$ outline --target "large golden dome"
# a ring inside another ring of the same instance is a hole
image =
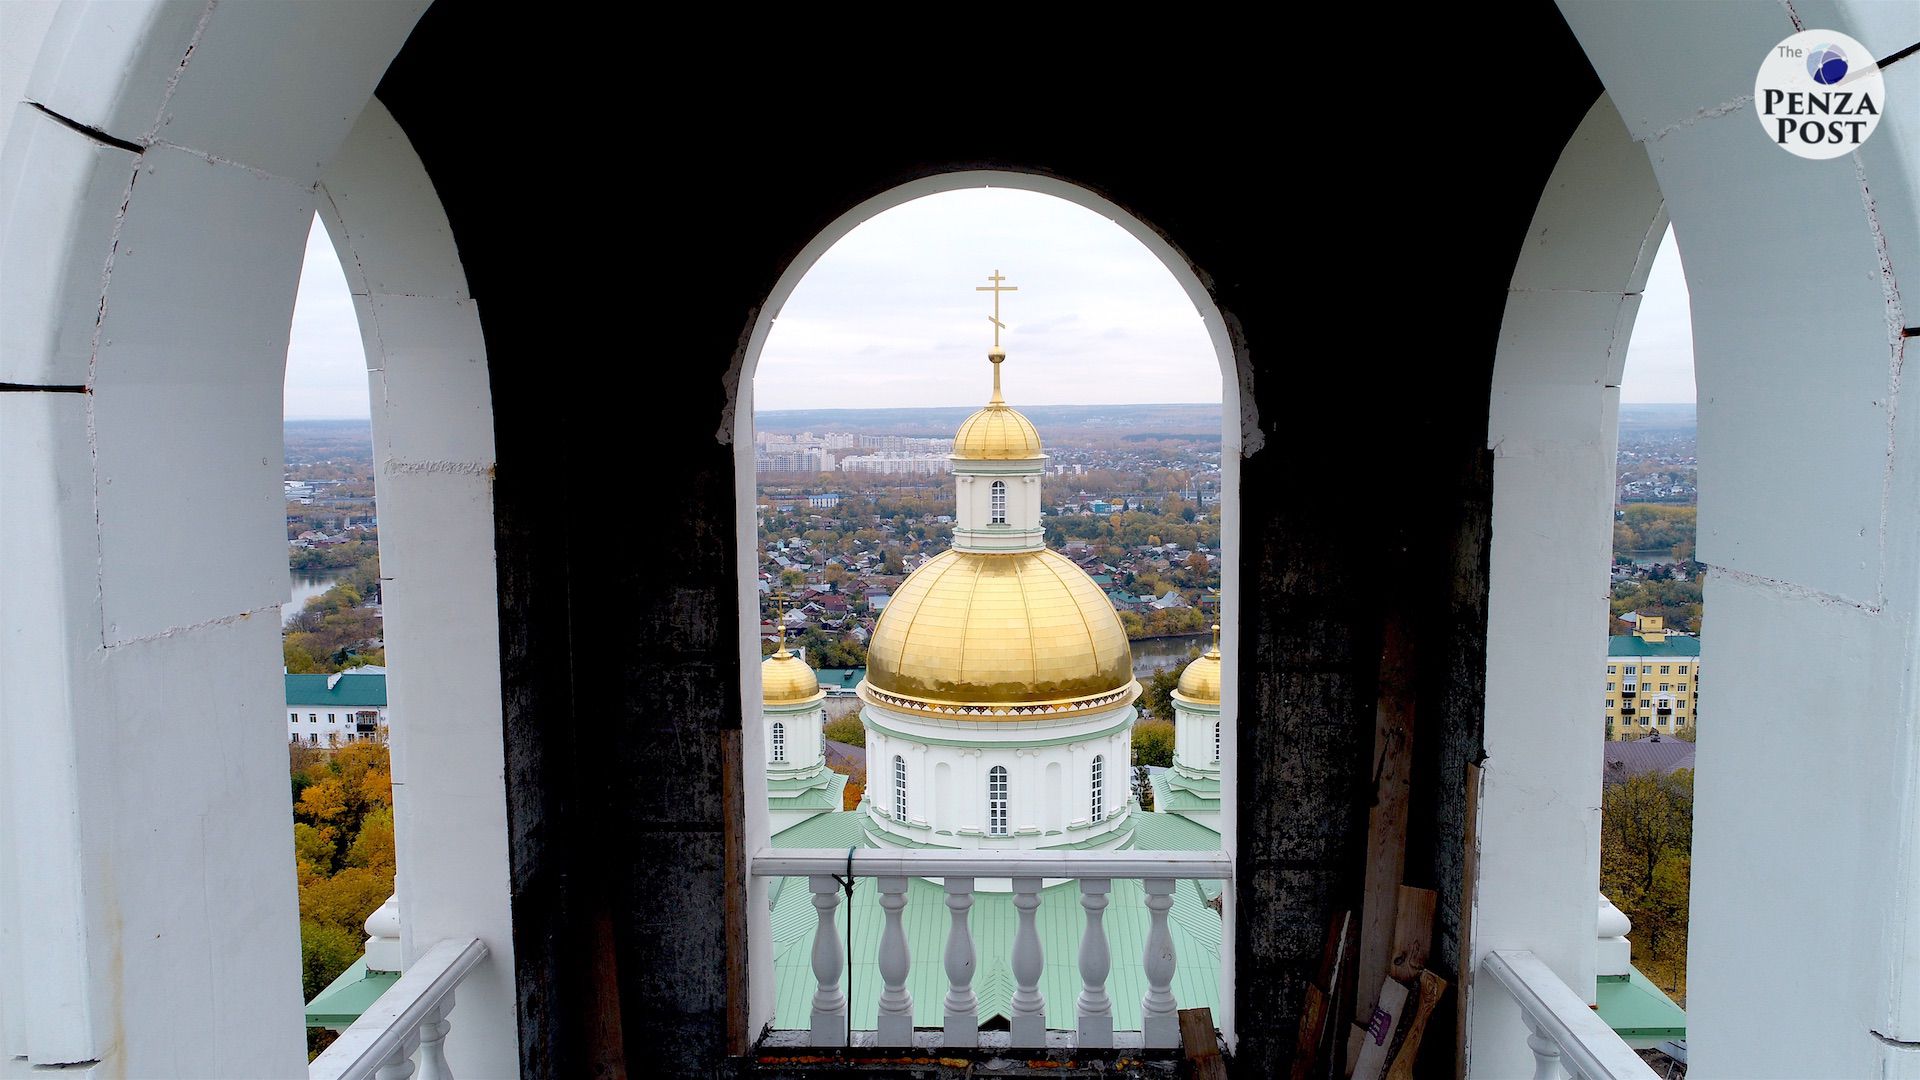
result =
[[[881,692],[881,702],[915,708],[951,706],[1089,705],[1088,699],[1113,699],[1133,689],[1132,661],[1127,636],[1109,600],[1083,570],[1056,552],[1044,549],[1013,553],[943,552],[919,568],[897,589],[882,614],[869,645],[867,687]]]
[[[779,650],[764,660],[762,667],[763,703],[773,705],[790,705],[801,704],[824,696],[812,668],[803,660],[789,652],[783,644]]]

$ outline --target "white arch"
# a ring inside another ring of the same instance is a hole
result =
[[[1488,611],[1483,783],[1479,804],[1479,873],[1469,931],[1476,960],[1492,949],[1531,949],[1548,962],[1575,991],[1593,1000],[1603,681],[1606,641],[1598,632],[1608,586],[1619,382],[1640,294],[1667,224],[1659,188],[1643,150],[1631,143],[1610,99],[1601,97],[1575,132],[1548,183],[1512,278],[1494,365],[1488,444],[1495,457]],[[1473,1022],[1468,1035],[1474,1071],[1494,1076],[1527,1075],[1532,1067],[1515,1003],[1504,991],[1470,985]],[[1542,843],[1540,836],[1579,839],[1578,843]]]
[[[832,246],[859,225],[894,206],[944,192],[990,186],[1048,194],[1094,211],[1128,232],[1164,264],[1201,315],[1222,372],[1222,549],[1240,553],[1240,458],[1263,447],[1252,389],[1252,368],[1195,268],[1164,236],[1120,206],[1080,186],[1053,177],[1008,171],[968,170],[927,176],[883,192],[847,211],[810,241],[786,268],[759,312],[731,371],[732,409],[715,436],[736,449],[737,581],[754,581],[758,546],[753,458],[753,379],[775,320],[805,275]],[[751,877],[742,866],[738,871],[749,883],[749,1029],[758,1031],[772,1016],[772,941],[766,901],[766,879]],[[739,589],[741,697],[742,716],[751,716],[760,698],[757,596]],[[1233,889],[1224,889],[1221,1014],[1217,1022],[1230,1047],[1236,1043],[1232,1003],[1235,931]],[[748,775],[744,788],[747,854],[764,848],[770,840],[763,775]],[[1222,619],[1222,709],[1228,716],[1238,715],[1239,617]],[[1237,819],[1235,800],[1235,747],[1223,746],[1221,830],[1228,856],[1234,856]],[[1237,558],[1222,562],[1221,604],[1224,611],[1239,612],[1240,578]],[[745,725],[743,760],[763,760],[762,735],[756,725]]]
[[[488,945],[489,958],[464,979],[446,1051],[453,1074],[482,1074],[518,1058],[492,489],[493,417],[483,333],[446,216],[423,164],[391,114],[378,100],[369,102],[322,182],[319,210],[353,293],[368,365],[381,536],[382,612],[388,650],[390,707],[401,720],[391,732],[402,944],[407,963],[441,939],[479,937]]]
[[[1732,10],[1562,3],[1562,10],[1626,122],[1590,117],[1551,182],[1515,278],[1496,376],[1490,442],[1496,453],[1485,768],[1474,950],[1524,946],[1542,954],[1577,992],[1592,992],[1591,918],[1551,912],[1591,893],[1598,777],[1563,765],[1600,741],[1599,562],[1571,558],[1582,547],[1604,552],[1599,486],[1612,470],[1612,392],[1637,290],[1650,259],[1661,193],[1687,257],[1699,392],[1700,470],[1699,558],[1707,564],[1707,677],[1696,789],[1688,1009],[1690,1058],[1703,1075],[1778,1076],[1899,1073],[1920,1043],[1920,907],[1920,654],[1920,414],[1902,403],[1901,371],[1917,318],[1899,278],[1920,266],[1920,130],[1910,109],[1849,158],[1806,167],[1760,135],[1746,99],[1764,49],[1802,26],[1838,29],[1885,57],[1920,41],[1920,9],[1842,1],[1813,10],[1758,5]],[[1501,990],[1477,986],[1469,1048],[1474,1071],[1503,1076],[1526,1057]],[[1886,70],[1889,102],[1920,100],[1920,65],[1909,60]],[[1809,715],[1821,718],[1818,750],[1790,737]],[[1534,684],[1507,679],[1524,647]],[[1786,1007],[1796,1015],[1790,1038],[1773,1019]]]
[[[396,775],[402,886],[415,938],[479,932],[494,950],[488,973],[462,987],[469,1047],[505,1042],[493,1060],[515,1061],[496,672],[466,686],[476,655],[495,663],[491,556],[490,413],[473,309],[425,176],[381,109],[349,139],[374,87],[426,5],[416,1],[362,6],[73,3],[6,22],[7,55],[39,52],[24,87],[7,78],[11,113],[0,148],[0,277],[11,283],[0,316],[0,380],[25,389],[0,396],[0,603],[21,633],[0,655],[0,714],[37,720],[0,725],[0,994],[0,1054],[32,1065],[97,1061],[112,1074],[293,1075],[305,1071],[282,744],[259,721],[264,703],[277,701],[278,606],[286,599],[280,495],[280,403],[290,311],[322,173],[330,173],[328,217],[363,311],[386,345],[374,350],[382,514],[390,531],[388,618],[396,631],[396,700],[411,699],[418,724],[396,734],[396,758],[433,755],[451,786],[463,772],[488,774],[484,745],[432,740],[438,706],[470,707],[495,742],[490,786],[434,793],[435,813]],[[498,907],[497,928],[441,930],[448,888],[498,871],[474,905]],[[474,648],[451,676],[442,661],[458,646],[417,628],[427,608],[446,601],[479,620],[453,629]],[[454,558],[437,568],[418,556],[426,519],[455,525]],[[458,318],[391,301],[406,293],[449,301]],[[482,563],[482,591],[446,587],[449,576]],[[440,845],[458,799],[460,844]],[[187,507],[196,528],[160,528]]]

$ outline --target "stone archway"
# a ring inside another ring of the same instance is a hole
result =
[[[281,389],[291,308],[319,182],[425,4],[372,5],[348,15],[307,5],[120,5],[69,3],[39,27],[38,55],[0,150],[8,202],[0,277],[33,286],[13,293],[5,312],[0,431],[8,466],[0,483],[0,592],[18,640],[9,642],[0,712],[38,722],[0,724],[8,841],[0,850],[0,1001],[5,1055],[34,1064],[99,1063],[110,1071],[286,1076],[303,1070],[295,911],[286,834],[285,744],[261,721],[282,697],[274,672],[285,559],[279,499]],[[393,462],[460,460],[443,435],[461,426],[451,413],[443,430],[414,445],[388,431]],[[445,485],[413,479],[391,508],[444,514]],[[433,413],[429,406],[404,412],[415,434]]]
[[[916,199],[967,188],[998,187],[1048,194],[1096,212],[1125,230],[1158,258],[1201,314],[1222,373],[1221,550],[1240,550],[1239,459],[1260,449],[1263,439],[1253,405],[1250,364],[1195,266],[1159,232],[1122,207],[1085,188],[1051,176],[1014,171],[972,170],[941,173],[895,187],[848,210],[815,236],[787,266],[745,336],[729,377],[735,392],[718,437],[734,445],[739,601],[742,716],[758,715],[761,699],[758,597],[746,584],[755,579],[758,548],[753,449],[753,378],[776,317],[810,269],[838,240],[875,215]],[[749,1031],[759,1031],[772,1017],[772,950],[765,879],[751,878],[744,863],[738,871],[748,885]],[[770,834],[763,774],[749,769],[745,785],[745,857],[768,846]],[[1222,619],[1222,711],[1229,717],[1237,716],[1239,615]],[[1224,849],[1233,853],[1236,821],[1233,739],[1222,748],[1221,836]],[[1221,950],[1222,1012],[1217,1025],[1231,1046],[1236,1038],[1233,1023],[1234,950]],[[1222,611],[1239,612],[1239,563],[1222,559]],[[744,724],[742,761],[765,760],[761,725]],[[1223,895],[1223,943],[1235,941],[1232,889]]]
[[[1920,491],[1913,482],[1916,414],[1901,404],[1901,374],[1916,317],[1902,295],[1900,272],[1920,265],[1920,195],[1911,118],[1845,159],[1813,164],[1790,158],[1763,137],[1748,109],[1754,69],[1770,46],[1800,28],[1829,27],[1865,42],[1881,57],[1906,57],[1920,37],[1920,17],[1900,7],[1839,2],[1818,12],[1756,7],[1736,23],[1691,8],[1562,7],[1623,120],[1591,115],[1542,202],[1508,302],[1490,431],[1496,467],[1485,778],[1475,954],[1525,938],[1577,992],[1591,991],[1591,920],[1565,906],[1592,893],[1598,777],[1558,759],[1598,742],[1599,653],[1584,644],[1602,582],[1601,485],[1609,470],[1619,357],[1664,208],[1687,255],[1699,392],[1701,561],[1708,565],[1708,674],[1696,791],[1688,1013],[1692,1063],[1715,1075],[1783,1076],[1883,1071],[1920,1036],[1920,1000],[1907,991],[1920,915],[1906,902],[1919,863],[1920,737],[1911,718],[1917,678],[1910,645],[1920,618]],[[1474,987],[1471,1057],[1475,1070],[1502,1073],[1525,1057],[1498,988]],[[1885,69],[1890,101],[1914,100],[1920,69],[1910,60]],[[1542,652],[1556,659],[1502,689],[1498,673]],[[1800,1039],[1782,1039],[1771,1018],[1791,1002]],[[1816,917],[1843,896],[1847,917]],[[1817,730],[1820,751],[1795,738]]]
[[[321,183],[319,215],[333,240],[353,295],[369,369],[381,535],[382,613],[388,641],[390,707],[400,720],[391,734],[398,866],[396,885],[405,959],[409,964],[437,940],[480,937],[490,958],[463,979],[447,1052],[454,1073],[485,1073],[491,1063],[518,1060],[504,768],[492,479],[494,461],[493,418],[485,346],[477,310],[434,187],[404,134],[380,101],[369,101]]]
[[[1494,366],[1488,440],[1494,459],[1484,749],[1477,829],[1480,851],[1470,934],[1475,961],[1493,949],[1531,949],[1591,1003],[1594,984],[1594,897],[1598,879],[1601,728],[1597,724],[1606,642],[1595,632],[1606,597],[1620,378],[1642,290],[1667,223],[1659,188],[1642,149],[1630,141],[1610,98],[1601,97],[1570,141],[1545,189],[1514,272]],[[1525,1075],[1532,1067],[1515,1002],[1498,988],[1471,986],[1471,1066],[1490,1075]]]

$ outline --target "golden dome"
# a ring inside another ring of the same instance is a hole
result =
[[[952,456],[959,459],[982,460],[1035,460],[1043,457],[1039,435],[1034,425],[1022,414],[1002,403],[990,405],[972,414],[957,430]]]
[[[791,653],[783,646],[762,662],[763,703],[771,705],[788,705],[803,704],[823,695],[816,675],[806,662]]]
[[[918,705],[1031,705],[1121,694],[1133,687],[1131,652],[1125,632],[1109,600],[1085,572],[1057,552],[1042,550],[1012,553],[984,553],[947,550],[920,567],[895,592],[881,616],[868,647],[867,686]]]
[[[993,393],[989,404],[968,417],[957,430],[952,456],[957,459],[978,460],[1036,460],[1044,457],[1038,431],[1026,417],[1006,404],[1002,398],[1000,387],[1000,365],[1004,362],[1005,353],[997,347],[988,353],[993,367]]]
[[[1214,630],[1216,636],[1214,644],[1206,653],[1192,661],[1182,673],[1175,692],[1181,698],[1198,704],[1219,705],[1221,698],[1222,670],[1221,655],[1217,638],[1219,627],[1215,625]]]

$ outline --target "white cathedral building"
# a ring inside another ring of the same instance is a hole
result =
[[[1109,599],[1081,568],[1043,544],[1041,485],[1046,458],[1035,425],[1003,400],[999,375],[1006,353],[994,347],[992,400],[959,426],[952,453],[956,506],[953,546],[921,566],[896,590],[875,627],[860,695],[867,754],[867,793],[858,808],[841,810],[845,778],[826,769],[821,753],[822,693],[810,667],[782,647],[762,665],[764,743],[773,845],[780,848],[854,848],[1219,850],[1220,651],[1216,647],[1187,667],[1174,697],[1178,742],[1175,765],[1155,780],[1157,813],[1143,811],[1132,795],[1131,736],[1142,688],[1134,678],[1129,640]],[[816,983],[809,966],[818,909],[805,879],[782,879],[773,891],[778,1027],[805,1026]],[[1217,882],[1180,881],[1169,917],[1179,959],[1179,1003],[1218,1007],[1220,921]],[[1005,968],[1018,915],[1008,882],[981,880],[969,917],[982,970],[973,978],[981,1021],[1011,1017],[1012,973]],[[1040,890],[1037,927],[1045,955],[1067,961],[1078,948],[1081,910],[1071,881]],[[943,885],[915,877],[905,907],[939,911],[939,918],[904,920],[913,956],[939,956],[947,929]],[[1147,924],[1116,913],[1145,911],[1139,880],[1114,879],[1107,930],[1114,955],[1139,955]],[[874,955],[859,939],[877,935],[883,918],[872,880],[861,880],[851,903],[836,909],[842,934],[851,909],[855,958]],[[946,987],[939,964],[912,965],[913,1008],[920,1026],[937,1024]],[[1042,982],[1048,1001],[1071,1001],[1080,988],[1071,963],[1048,964]],[[1140,1030],[1140,993],[1116,987],[1114,1028]],[[855,1029],[873,1028],[875,999],[863,994],[852,999]]]
[[[866,678],[858,687],[870,774],[858,824],[875,844],[966,849],[1114,848],[1131,846],[1138,807],[1130,797],[1132,729],[1142,688],[1133,676],[1129,640],[1108,598],[1081,568],[1044,545],[1040,488],[1046,457],[1035,425],[1003,400],[999,380],[1005,351],[993,349],[993,399],[960,425],[952,453],[957,501],[953,546],[915,571],[896,591],[872,634]],[[763,662],[762,677],[770,805],[776,832],[839,805],[803,794],[833,788],[820,749],[823,692],[809,666],[783,647]],[[1184,673],[1175,697],[1177,745],[1175,766],[1156,783],[1190,819],[1218,827],[1220,659],[1217,645]]]

